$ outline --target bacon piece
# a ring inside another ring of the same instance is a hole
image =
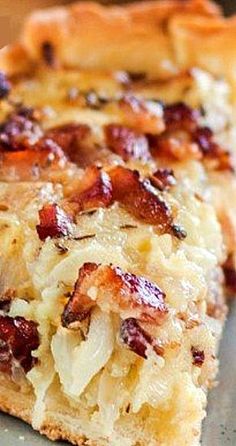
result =
[[[56,238],[54,237],[69,236],[72,232],[72,221],[69,215],[68,215],[56,204],[48,204],[43,206],[43,208],[39,211],[40,223],[36,228],[40,240],[44,241],[47,237]]]
[[[165,128],[163,117],[163,111],[161,105],[152,101],[145,101],[131,95],[126,95],[120,99],[119,103],[121,114],[124,120],[124,124],[135,129],[140,132],[145,133],[154,134],[158,134],[162,132]]]
[[[111,178],[113,189],[113,194],[114,200],[118,201],[129,212],[138,219],[150,224],[156,225],[161,233],[170,231],[173,221],[171,211],[169,207],[162,198],[157,195],[155,189],[153,188],[148,180],[142,181],[140,178],[138,171],[133,171],[122,166],[118,166],[110,170],[109,174]]]
[[[192,141],[191,135],[185,131],[181,130],[177,130],[169,132],[165,132],[159,136],[148,135],[149,141],[151,149],[151,153],[154,158],[162,157],[167,158],[171,158],[174,160],[179,161],[191,159],[201,160],[203,157],[202,153],[197,143]]]
[[[164,352],[163,347],[148,333],[140,326],[136,319],[132,318],[129,318],[122,321],[120,331],[120,337],[123,343],[131,350],[138,355],[147,360],[147,351],[151,346],[158,355],[163,356]]]
[[[10,83],[7,78],[5,74],[1,70],[0,73],[0,99],[4,99],[9,95],[11,87]]]
[[[52,140],[46,139],[42,139],[35,145],[24,150],[14,151],[8,151],[0,152],[0,176],[1,180],[10,180],[19,181],[35,180],[39,178],[41,174],[43,174],[45,170],[50,168],[51,173],[53,169],[62,169],[66,164],[67,160],[62,151]]]
[[[130,273],[125,273],[118,267],[98,265],[94,263],[86,263],[79,269],[79,276],[72,295],[63,312],[62,317],[62,322],[63,326],[69,327],[75,322],[82,321],[89,315],[92,308],[97,304],[104,310],[136,318],[141,321],[158,324],[162,323],[167,314],[168,310],[164,302],[165,294],[158,286],[141,276],[137,276]]]
[[[132,130],[127,127],[117,124],[109,124],[104,127],[105,135],[106,142],[110,150],[122,157],[124,161],[128,161],[130,159],[138,159],[144,161],[148,161],[151,157],[148,145],[148,141],[146,137]]]
[[[68,156],[69,160],[75,163],[80,167],[84,168],[88,166],[104,160],[107,162],[110,153],[107,149],[100,147],[93,141],[91,129],[88,125],[79,123],[68,123],[48,130],[46,133],[46,137],[50,138],[60,146],[66,154]]]
[[[64,209],[74,217],[79,213],[96,209],[100,207],[108,207],[115,201],[119,202],[126,210],[138,219],[149,224],[156,225],[160,233],[168,232],[180,239],[186,237],[185,231],[173,223],[173,217],[170,208],[161,197],[158,196],[155,189],[148,180],[141,181],[138,171],[133,171],[122,166],[117,166],[110,169],[108,174],[95,166],[89,166],[86,170],[84,175],[80,183],[79,189],[68,198],[63,205]]]
[[[0,149],[10,151],[15,151],[24,150],[29,148],[37,142],[42,136],[42,132],[38,124],[33,120],[21,113],[16,113],[9,117],[7,121],[0,125]]]
[[[85,124],[73,123],[68,123],[70,124],[65,124],[48,130],[46,134],[48,138],[52,139],[54,141],[67,153],[73,157],[73,150],[76,149],[76,144],[80,144],[78,143],[86,138],[91,135],[91,130],[89,126]]]
[[[160,191],[169,190],[171,187],[176,185],[176,181],[173,170],[172,169],[164,168],[158,168],[152,175],[150,178],[151,184],[158,188]]]
[[[202,152],[204,158],[212,160],[214,168],[220,170],[231,170],[233,167],[232,160],[230,154],[230,152],[226,150],[214,141],[214,135],[212,131],[209,127],[198,127],[193,134],[193,139],[199,146]]]
[[[112,202],[113,197],[112,192],[112,185],[109,176],[102,170],[95,166],[89,166],[85,171],[83,178],[82,178],[80,187],[78,191],[72,195],[68,201],[74,206],[75,213],[78,212],[88,211],[96,209],[100,207],[108,207]]]
[[[191,349],[191,351],[193,359],[193,365],[197,366],[198,367],[202,367],[203,364],[205,360],[205,355],[204,351],[201,351],[196,348],[192,346]]]
[[[65,307],[61,317],[62,325],[68,327],[75,322],[79,321],[80,322],[87,318],[89,316],[91,309],[95,306],[95,302],[87,295],[87,290],[85,286],[85,282],[89,281],[90,283],[92,273],[96,271],[99,266],[94,263],[85,263],[79,270],[78,278],[75,284],[73,293]]]
[[[8,316],[4,316],[0,315],[0,371],[11,374],[13,370],[13,366],[20,365],[27,374],[36,363],[36,359],[32,357],[32,351],[36,350],[39,346],[39,337],[37,328],[37,324],[33,321],[27,320],[22,317],[17,317],[13,318]]]
[[[59,145],[67,155],[71,161],[76,163],[82,166],[84,165],[84,157],[88,158],[89,156],[88,144],[86,143],[91,135],[91,130],[89,126],[85,124],[73,123],[69,123],[51,129],[47,131],[46,136],[51,139]]]
[[[196,129],[198,124],[198,120],[200,116],[198,111],[190,107],[182,102],[178,102],[170,105],[165,105],[164,110],[164,120],[168,131],[179,130],[185,130],[191,132]]]

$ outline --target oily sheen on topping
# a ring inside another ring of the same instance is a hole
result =
[[[68,302],[63,312],[62,319],[62,324],[67,327],[77,321],[82,322],[90,313],[92,308],[97,305],[106,311],[121,314],[123,318],[127,315],[134,317],[140,321],[161,324],[164,320],[168,311],[164,301],[165,295],[159,287],[141,276],[137,276],[131,273],[123,272],[120,268],[104,265],[98,265],[94,263],[86,263],[79,271],[79,275],[73,293]]]
[[[44,240],[48,237],[52,237],[52,238],[56,237],[67,236],[72,233],[72,222],[70,218],[58,205],[54,204],[46,204],[39,212],[40,224],[37,225],[36,228],[40,240]]]

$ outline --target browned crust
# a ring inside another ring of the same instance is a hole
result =
[[[212,3],[207,0],[166,0],[162,1],[151,1],[123,6],[102,6],[92,2],[75,3],[70,6],[47,9],[33,13],[26,22],[20,43],[2,51],[0,57],[0,67],[11,73],[21,72],[29,67],[29,60],[42,63],[42,44],[51,43],[57,63],[64,66],[105,69],[110,70],[122,69],[135,72],[144,71],[155,77],[165,77],[179,70],[179,62],[186,66],[186,62],[181,54],[181,47],[186,45],[186,39],[179,35],[179,29],[191,20],[193,21],[193,32],[195,21],[203,20],[203,27],[209,29],[217,20],[224,26],[224,19],[220,18],[219,9]],[[179,20],[183,22],[179,26]]]
[[[220,10],[215,5],[207,0],[165,0],[161,1],[148,1],[122,6],[104,6],[91,2],[80,2],[65,7],[51,8],[33,13],[26,22],[21,38],[21,43],[0,51],[0,68],[4,69],[11,74],[27,70],[32,62],[43,63],[42,46],[46,43],[52,45],[52,50],[55,57],[54,66],[91,68],[111,70],[123,69],[133,72],[146,72],[152,77],[164,78],[183,69],[197,66],[207,70],[218,76],[225,75],[236,87],[236,17],[226,19],[220,15]]]
[[[27,393],[21,392],[18,386],[11,381],[4,374],[0,373],[0,410],[16,417],[32,425],[32,413],[35,399],[31,388]],[[73,444],[81,446],[81,445],[85,444],[85,440],[83,436],[78,436],[78,433],[72,431],[63,420],[63,414],[60,416],[54,414],[52,410],[45,413],[45,419],[40,429],[40,433],[45,435],[52,440],[67,440]],[[87,445],[92,444],[87,442]]]
[[[92,2],[76,3],[68,7],[54,8],[32,14],[25,26],[23,34],[23,41],[31,57],[38,61],[42,60],[42,45],[46,42],[50,42],[55,51],[56,60],[64,66],[105,69],[122,69],[135,72],[144,71],[153,76],[164,77],[172,71],[176,71],[178,67],[178,62],[173,51],[172,36],[169,29],[173,20],[177,17],[188,18],[197,16],[216,17],[219,13],[217,8],[206,0],[191,0],[187,1],[171,0],[161,1],[150,1],[124,6],[117,6],[105,7]],[[152,56],[157,53],[157,57]]]

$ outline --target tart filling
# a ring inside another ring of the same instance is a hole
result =
[[[228,203],[218,195],[219,181],[225,181],[231,194],[235,187],[233,142],[234,130],[227,83],[197,69],[164,82],[134,79],[127,73],[100,73],[83,70],[40,68],[30,77],[16,77],[10,81],[1,74],[2,90],[0,137],[0,234],[2,250],[1,263],[0,369],[6,380],[11,380],[20,392],[33,397],[30,417],[34,427],[52,438],[69,438],[79,444],[84,437],[98,444],[125,445],[145,444],[178,446],[198,444],[201,422],[205,414],[206,392],[214,383],[218,365],[216,354],[226,310],[223,288],[224,279],[222,269],[229,255],[234,263],[230,231],[225,231],[226,220],[232,229],[235,221],[228,216]],[[57,434],[45,429],[52,414],[58,421],[62,415],[65,434]],[[187,79],[188,89],[183,88]]]

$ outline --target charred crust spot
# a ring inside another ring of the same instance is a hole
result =
[[[164,352],[163,347],[157,343],[155,339],[141,327],[137,320],[133,318],[129,318],[122,321],[120,329],[120,337],[122,342],[131,350],[139,356],[147,360],[147,351],[151,346],[158,355],[163,356]]]
[[[41,51],[42,57],[45,63],[49,66],[54,66],[55,62],[55,51],[54,47],[52,43],[48,41],[46,41],[42,43],[41,47]]]
[[[32,351],[37,349],[39,346],[39,337],[37,328],[37,324],[33,321],[27,320],[22,317],[17,317],[13,318],[8,316],[4,316],[0,315],[0,370],[11,375],[14,364],[22,367],[26,374],[35,365],[36,359],[32,357]]]
[[[197,366],[198,367],[202,367],[203,364],[205,360],[205,354],[203,350],[200,350],[192,346],[191,349],[191,350],[193,361],[192,360],[193,365]]]
[[[43,206],[43,208],[39,212],[40,225],[39,223],[36,228],[40,240],[45,241],[46,237],[56,238],[54,237],[69,236],[72,232],[72,221],[69,215],[66,214],[63,209],[62,209],[56,204],[48,204]]]
[[[0,72],[0,99],[5,99],[9,94],[11,89],[11,85],[5,74],[1,70]]]

